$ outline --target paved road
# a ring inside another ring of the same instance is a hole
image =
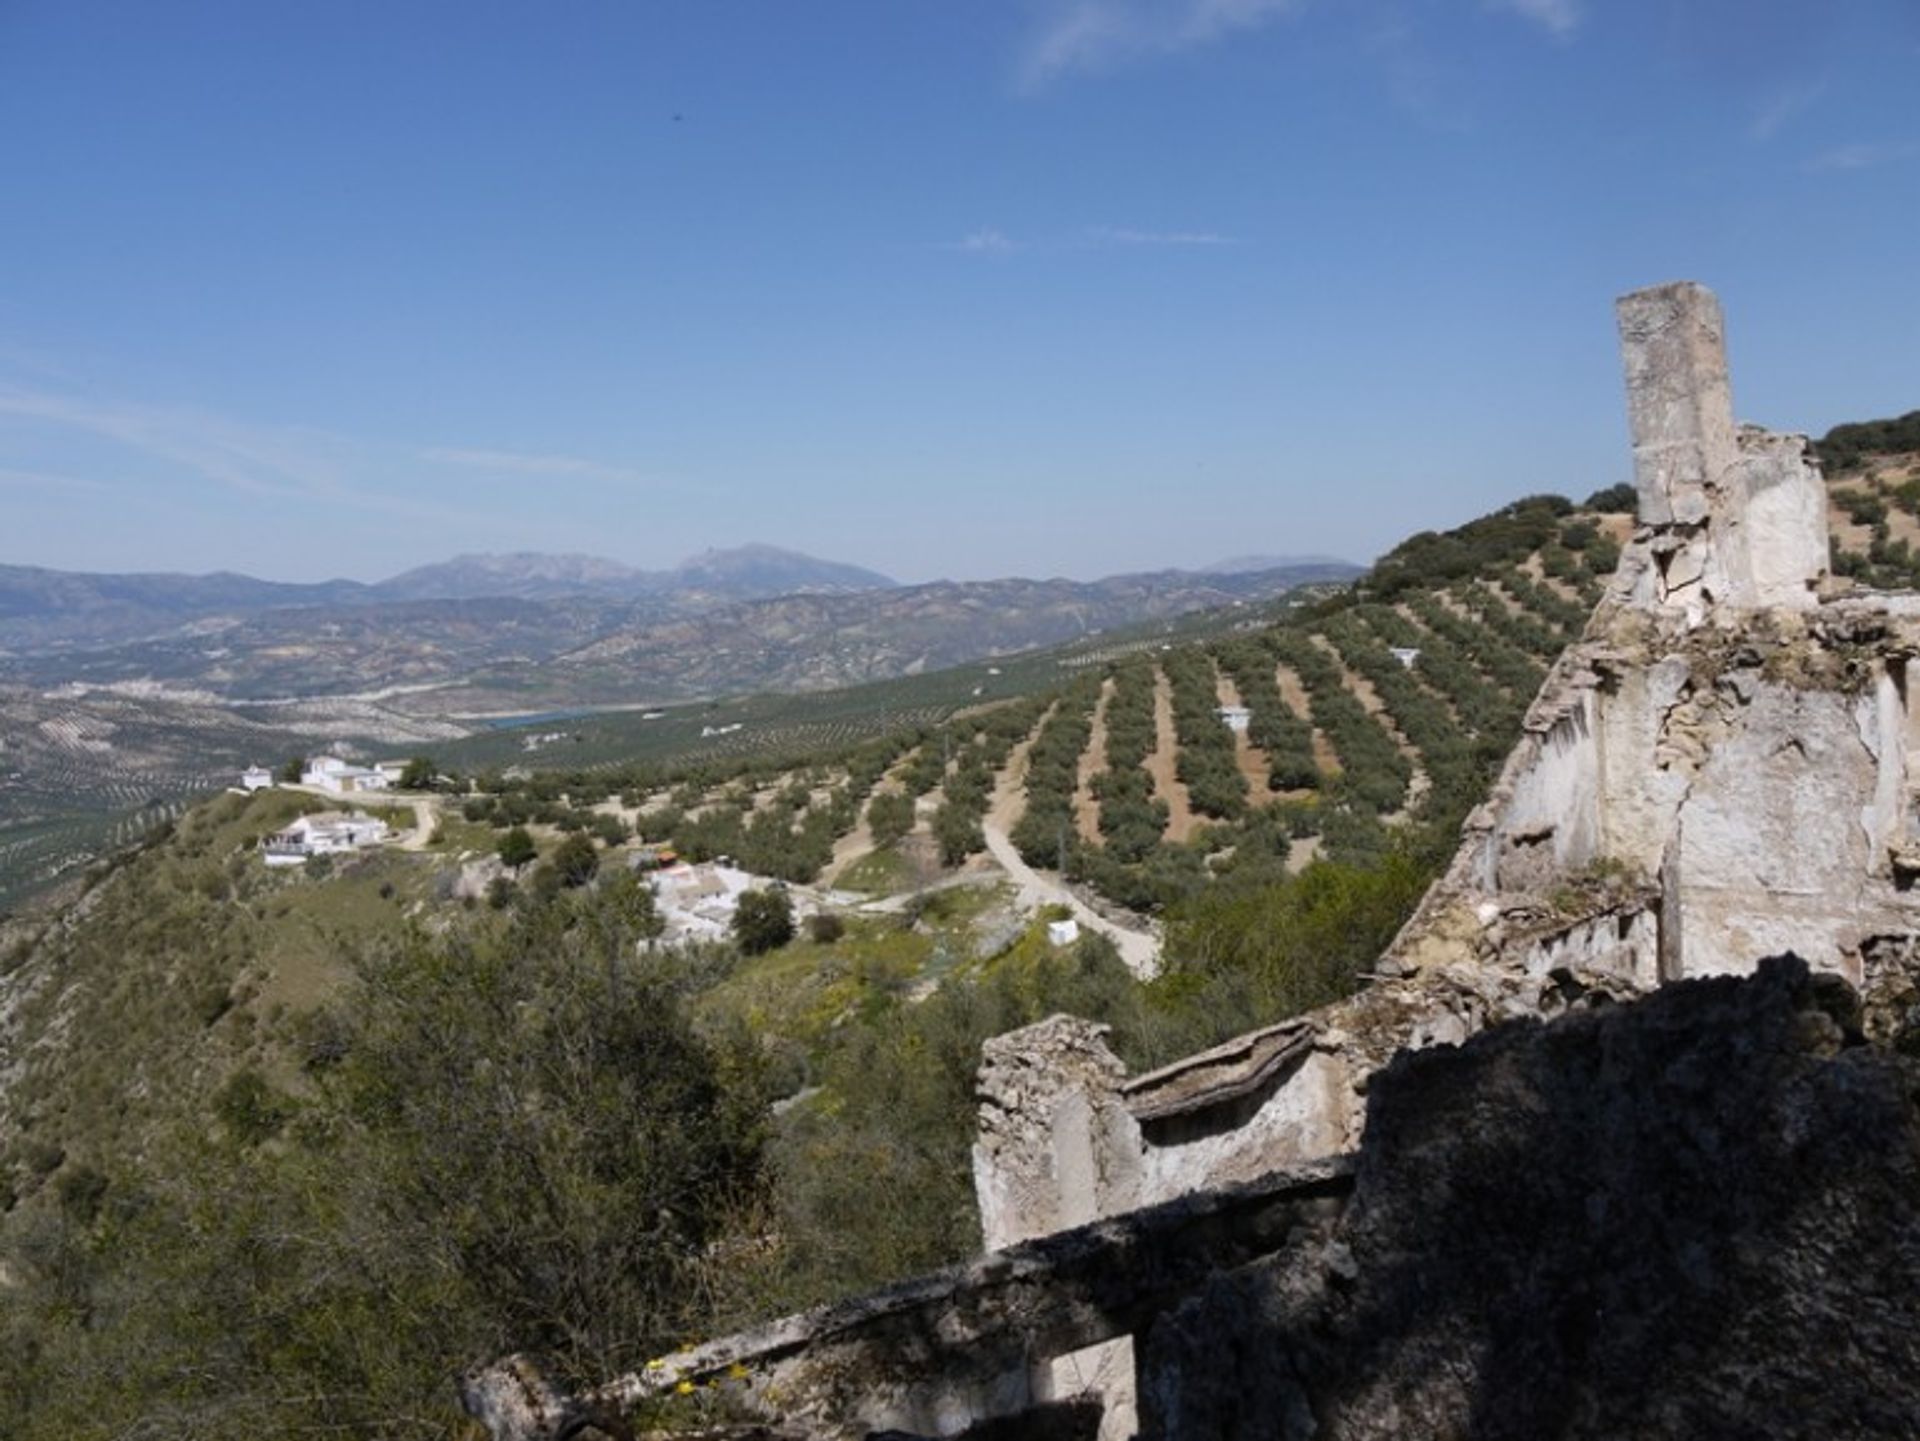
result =
[[[1040,874],[1027,865],[1006,834],[990,821],[983,826],[988,851],[1018,885],[1023,906],[1059,905],[1068,907],[1077,921],[1085,928],[1100,933],[1114,942],[1125,965],[1136,978],[1146,981],[1159,973],[1159,944],[1154,934],[1123,927],[1095,913],[1061,883]]]

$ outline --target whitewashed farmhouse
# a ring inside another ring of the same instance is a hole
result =
[[[336,756],[322,755],[311,759],[302,773],[301,784],[337,794],[349,794],[389,790],[399,771],[399,763],[385,763],[395,768],[391,776],[383,767],[360,767]]]
[[[313,856],[353,852],[386,839],[390,830],[384,821],[360,813],[323,812],[300,817],[283,830],[267,837],[261,846],[265,862],[270,867],[300,865]]]

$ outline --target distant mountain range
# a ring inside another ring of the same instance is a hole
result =
[[[347,580],[305,584],[271,582],[225,571],[208,575],[76,573],[21,566],[0,566],[0,646],[11,649],[61,642],[100,643],[145,636],[197,618],[249,616],[272,610],[476,599],[550,600],[588,598],[607,600],[690,597],[702,605],[806,593],[836,593],[892,587],[896,582],[875,572],[766,545],[748,545],[734,549],[709,551],[665,571],[646,571],[599,557],[532,553],[461,556],[370,584]]]
[[[710,550],[663,571],[646,571],[599,557],[525,552],[500,555],[463,555],[446,562],[414,569],[368,588],[383,599],[408,600],[506,597],[536,599],[581,596],[634,598],[692,591],[733,601],[791,594],[842,593],[893,587],[897,582],[876,572],[760,543],[724,550]]]
[[[1227,575],[1246,574],[1305,567],[1348,567],[1350,563],[1335,557],[1316,554],[1302,555],[1286,555],[1252,554],[1232,557],[1202,567],[1197,573],[1205,575]]]
[[[1168,571],[1087,581],[1013,579],[904,586],[875,572],[759,544],[696,556],[667,571],[645,571],[587,555],[465,555],[372,584],[344,581],[292,586],[235,575],[90,575],[0,566],[0,682],[43,688],[77,685],[165,692],[211,702],[383,695],[417,715],[690,699],[753,690],[819,689],[995,656],[1206,608],[1267,600],[1306,582],[1351,579],[1359,568],[1333,560],[1255,568],[1263,557],[1234,562],[1208,573]]]

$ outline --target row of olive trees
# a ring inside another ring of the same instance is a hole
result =
[[[1232,678],[1250,714],[1248,740],[1268,758],[1271,789],[1277,792],[1316,790],[1323,780],[1315,757],[1311,725],[1292,710],[1279,691],[1273,653],[1250,638],[1238,638],[1219,644],[1216,653],[1222,666]]]
[[[1302,632],[1278,628],[1265,637],[1268,650],[1297,674],[1307,691],[1314,725],[1325,734],[1341,761],[1340,791],[1367,809],[1382,815],[1404,807],[1412,766],[1378,722],[1347,689],[1338,665]]]
[[[1073,807],[1080,759],[1090,740],[1092,717],[1102,686],[1102,677],[1091,673],[1078,677],[1057,698],[1051,715],[1043,722],[1027,756],[1024,811],[1010,837],[1028,865],[1055,866],[1074,831]]]
[[[1174,728],[1179,744],[1175,775],[1187,789],[1190,803],[1196,813],[1222,820],[1238,818],[1246,809],[1247,786],[1237,762],[1234,738],[1220,717],[1215,666],[1208,654],[1198,647],[1185,647],[1162,654],[1162,668],[1170,685]]]
[[[1113,685],[1104,711],[1105,769],[1094,776],[1090,785],[1099,805],[1098,829],[1109,857],[1126,864],[1141,861],[1160,844],[1170,814],[1166,802],[1154,796],[1152,777],[1143,767],[1157,740],[1155,708],[1156,672],[1151,658],[1136,655],[1117,663],[1112,673]]]

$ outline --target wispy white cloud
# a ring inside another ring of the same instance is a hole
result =
[[[1556,39],[1569,39],[1583,19],[1583,14],[1576,0],[1486,0],[1492,8],[1512,13],[1535,24]]]
[[[1022,87],[1032,90],[1074,73],[1096,73],[1156,57],[1180,53],[1265,27],[1306,10],[1312,0],[1040,0],[1040,19],[1019,52],[1016,70]],[[1556,40],[1570,40],[1586,18],[1581,0],[1478,0],[1485,8],[1518,16]],[[1363,8],[1386,11],[1387,24],[1399,21],[1401,7],[1375,5]]]
[[[1821,77],[1810,81],[1797,81],[1778,88],[1766,97],[1755,111],[1749,126],[1749,137],[1758,143],[1770,140],[1812,106],[1828,90],[1828,78]]]
[[[392,457],[320,431],[261,427],[185,407],[159,406],[0,382],[0,415],[56,432],[70,431],[111,442],[148,463],[141,473],[101,487],[116,492],[159,479],[206,483],[258,500],[320,502],[346,509],[436,521],[470,518],[464,512],[422,501],[400,491],[367,488],[347,476],[391,473]]]
[[[946,248],[977,255],[1004,255],[1023,248],[998,228],[987,227],[970,232],[959,240],[947,243]]]
[[[435,447],[421,451],[422,458],[440,464],[504,473],[543,476],[559,476],[639,484],[658,482],[665,478],[628,468],[563,454],[548,454],[465,448]]]
[[[1804,168],[1816,172],[1857,171],[1909,160],[1920,157],[1920,141],[1864,142],[1840,146],[1810,158]]]
[[[1076,72],[1096,72],[1152,55],[1174,53],[1207,44],[1234,33],[1259,28],[1301,8],[1306,0],[1052,0],[1044,6],[1041,22],[1028,39],[1019,58],[1019,77],[1026,87],[1037,88],[1058,77]]]
[[[295,496],[326,488],[324,480],[317,481],[309,458],[289,452],[275,454],[275,446],[233,424],[184,410],[110,401],[14,385],[0,385],[0,415],[104,438],[151,458],[171,462],[202,478],[237,491],[270,496]]]

